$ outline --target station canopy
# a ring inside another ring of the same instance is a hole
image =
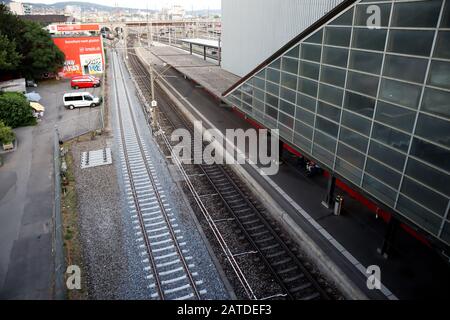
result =
[[[219,42],[218,40],[206,39],[197,38],[194,38],[190,39],[181,39],[181,41],[190,44],[197,45],[206,47],[210,48],[214,48],[218,49],[219,47]]]

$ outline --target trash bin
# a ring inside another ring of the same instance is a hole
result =
[[[334,215],[338,216],[342,214],[341,213],[343,202],[343,197],[341,196],[337,196],[335,200],[334,211]]]

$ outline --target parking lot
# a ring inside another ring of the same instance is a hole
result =
[[[54,127],[58,127],[61,139],[67,139],[100,127],[100,107],[69,110],[63,106],[63,93],[74,92],[68,80],[50,80],[39,83],[37,88],[29,88],[28,92],[34,91],[40,94],[42,98],[40,102],[45,108],[45,113],[41,121],[35,126],[15,129],[17,140],[17,150],[3,156],[4,164],[0,169],[0,233],[0,298],[7,299],[48,299],[52,297],[53,272],[52,240],[54,200],[53,155]],[[87,91],[100,96],[103,88],[99,88],[81,89],[77,91]]]

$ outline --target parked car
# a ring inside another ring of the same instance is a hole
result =
[[[102,101],[102,97],[97,97],[88,92],[77,92],[75,93],[68,93],[64,94],[63,98],[64,106],[69,109],[73,110],[74,108],[85,107],[94,107],[100,105]]]
[[[37,85],[35,81],[30,79],[31,80],[26,80],[26,87],[37,87]]]
[[[77,76],[72,78],[71,81],[71,87],[74,89],[85,88],[98,87],[102,84],[101,83],[100,79],[93,76]]]

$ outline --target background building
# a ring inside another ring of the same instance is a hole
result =
[[[9,10],[10,8],[11,13],[18,15],[24,15],[24,5],[20,2],[11,2],[8,4]]]
[[[435,243],[448,249],[450,239],[450,0],[394,0],[390,1],[346,1],[308,29],[301,33],[225,93],[230,102],[250,118],[271,129],[279,129],[282,140],[300,153],[317,162],[331,174],[392,213],[398,219],[424,234]],[[224,2],[224,66],[228,49],[242,53],[243,41],[230,46],[225,35],[230,22],[226,15],[237,15],[241,7],[228,5]],[[369,5],[377,5],[381,14],[381,26],[377,29],[368,28],[367,22],[370,15],[367,10]],[[245,25],[262,17],[259,13],[264,5],[271,5],[271,1],[261,1],[252,17],[246,17]],[[266,47],[264,34],[260,34],[259,46],[244,49],[253,57],[256,51]],[[238,71],[245,70],[250,62],[240,65],[228,60],[228,65]],[[285,19],[282,25],[299,24],[297,20]],[[244,30],[244,23],[237,20],[235,28]],[[272,41],[273,34],[269,33],[267,43]],[[292,26],[277,27],[292,30]]]
[[[222,68],[239,76],[244,76],[282,46],[341,2],[343,0],[284,0],[280,3],[280,0],[223,0],[222,5],[222,23],[223,27],[222,38]]]

